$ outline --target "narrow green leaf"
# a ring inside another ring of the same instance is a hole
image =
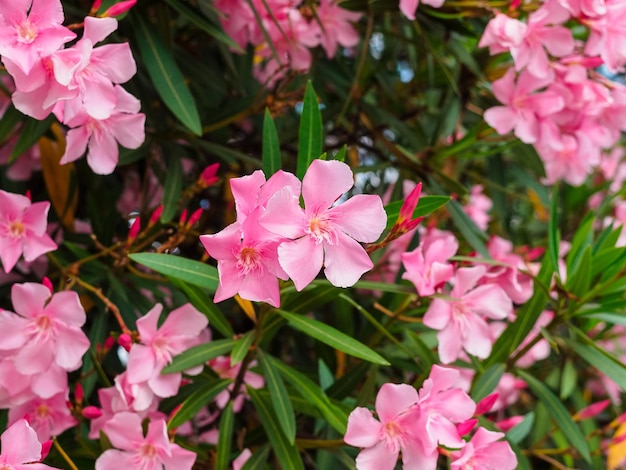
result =
[[[558,265],[559,253],[560,233],[558,227],[559,222],[558,217],[559,188],[557,182],[554,187],[552,195],[550,210],[550,218],[548,228],[548,251],[547,255],[552,264],[553,272],[556,272],[559,276],[559,267]]]
[[[471,398],[477,403],[494,391],[506,369],[505,364],[499,363],[491,366],[474,381],[472,388]]]
[[[575,271],[586,247],[591,247],[593,243],[593,228],[595,220],[592,213],[588,213],[579,226],[572,240],[571,246],[566,258],[566,263],[568,276]]]
[[[271,357],[267,356],[267,360],[275,367],[285,379],[292,384],[297,392],[310,403],[311,403],[317,408],[329,425],[342,435],[344,434],[347,426],[347,413],[343,413],[341,409],[334,405],[320,387],[303,374],[289,367],[281,361],[279,361]]]
[[[211,36],[225,44],[232,49],[240,53],[244,52],[239,45],[232,40],[222,29],[220,26],[214,24],[203,16],[201,12],[178,0],[167,0],[165,1],[181,15]]]
[[[299,130],[299,138],[297,158],[297,169],[296,174],[299,179],[302,179],[312,161],[321,156],[323,145],[323,129],[321,112],[319,108],[318,100],[311,82],[312,81],[308,81],[306,86]]]
[[[559,396],[560,400],[565,400],[569,398],[572,393],[576,388],[578,381],[578,372],[576,367],[571,359],[567,359],[565,363],[561,375],[561,380]]]
[[[149,75],[157,91],[165,104],[180,121],[194,134],[202,135],[202,128],[195,101],[188,88],[183,75],[166,46],[161,37],[142,15],[134,13],[131,16],[137,43]]]
[[[283,432],[289,443],[293,445],[295,442],[296,430],[296,424],[294,411],[289,397],[283,382],[277,370],[273,365],[273,361],[268,360],[267,356],[259,349],[257,349],[257,358],[265,379],[275,413],[278,421]]]
[[[522,421],[508,431],[506,435],[507,440],[513,444],[519,444],[530,432],[534,423],[535,413],[532,411],[526,415]]]
[[[18,123],[25,119],[25,115],[20,112],[11,104],[6,110],[0,119],[0,143],[15,129]]]
[[[52,115],[41,121],[29,118],[24,126],[21,128],[18,139],[11,152],[9,159],[9,163],[13,162],[37,142],[42,135],[49,129],[52,124],[54,117]]]
[[[452,199],[447,196],[421,196],[413,214],[413,218],[425,216],[430,214],[444,205]],[[391,228],[396,221],[399,215],[400,209],[404,201],[395,201],[385,206],[385,211],[387,214],[387,229]]]
[[[248,352],[251,345],[254,339],[254,331],[249,331],[243,335],[243,336],[236,340],[235,345],[232,350],[231,355],[231,365],[234,366],[240,363],[245,357]]]
[[[200,388],[195,391],[186,399],[182,403],[168,422],[168,429],[173,429],[190,420],[205,406],[216,396],[222,391],[225,390],[232,381],[231,379],[220,379],[213,382],[208,386]]]
[[[217,269],[207,264],[177,256],[167,254],[153,253],[137,253],[128,255],[130,259],[151,269],[156,272],[188,283],[203,288],[210,292],[215,292],[219,281]]]
[[[163,204],[163,210],[159,220],[164,224],[170,222],[176,214],[183,186],[183,170],[180,158],[172,156],[168,158],[167,171],[165,178],[162,202]]]
[[[598,346],[580,331],[579,337],[588,339],[587,343],[583,344],[572,340],[565,340],[569,347],[593,367],[599,370],[605,374],[618,384],[622,390],[626,390],[626,367],[621,361],[611,354]]]
[[[343,147],[341,147],[333,157],[333,159],[338,161],[345,162],[347,152],[347,148],[345,144]]]
[[[209,320],[210,328],[218,331],[227,338],[234,337],[234,331],[222,312],[201,288],[184,282],[177,279],[172,279],[172,283],[184,292],[186,296],[193,306],[206,316]]]
[[[270,444],[265,444],[256,450],[246,462],[241,470],[257,470],[264,469],[269,455],[270,449]]]
[[[231,400],[226,407],[222,411],[220,416],[218,441],[216,451],[216,455],[215,470],[228,470],[230,466],[232,437],[234,425],[233,403]]]
[[[554,420],[556,424],[573,448],[577,450],[588,463],[591,459],[589,449],[586,439],[578,425],[573,421],[572,417],[563,404],[546,385],[532,375],[521,370],[517,372],[526,382],[535,395],[543,402]]]
[[[275,311],[288,320],[290,326],[330,346],[346,353],[377,364],[384,365],[391,365],[388,361],[365,345],[351,337],[323,323],[304,316],[291,313],[278,309]]]
[[[280,465],[280,468],[292,470],[305,470],[298,451],[297,447],[289,442],[283,433],[277,418],[271,406],[268,402],[258,391],[251,387],[247,387],[248,393],[259,416],[260,421],[264,429]]]
[[[188,349],[173,358],[172,363],[163,368],[162,374],[181,372],[203,364],[212,359],[230,352],[237,342],[232,339],[220,339],[201,344]]]
[[[281,169],[282,164],[281,159],[279,139],[273,119],[268,109],[266,108],[264,117],[262,154],[263,168],[266,178],[268,178],[276,172]]]
[[[566,281],[566,289],[577,297],[581,297],[588,292],[591,284],[592,264],[592,249],[591,245],[587,245],[585,249],[582,251],[582,255],[578,260],[573,271],[567,271],[568,275]]]
[[[486,258],[491,258],[491,257],[485,244],[487,237],[476,225],[463,210],[461,205],[457,201],[451,200],[447,206],[448,210],[453,222],[459,230],[467,242],[478,252]]]

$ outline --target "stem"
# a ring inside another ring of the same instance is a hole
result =
[[[95,295],[104,303],[106,308],[111,311],[120,326],[121,329],[124,334],[132,335],[132,333],[125,323],[121,315],[119,308],[107,297],[103,294],[101,289],[97,288],[75,276],[71,278],[79,285]]]
[[[67,453],[64,450],[57,440],[55,436],[53,439],[53,444],[56,449],[67,463],[69,466],[71,470],[79,470]]]

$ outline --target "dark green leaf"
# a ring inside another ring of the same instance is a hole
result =
[[[234,366],[240,363],[245,357],[248,352],[253,341],[255,336],[254,331],[249,331],[243,335],[243,336],[236,340],[236,342],[231,353],[231,365]]]
[[[265,444],[256,450],[246,462],[241,470],[257,470],[265,468],[265,464],[269,455],[270,449],[269,444]]]
[[[265,379],[266,384],[277,419],[283,432],[289,443],[293,445],[295,443],[296,429],[296,425],[295,416],[291,402],[283,382],[277,370],[273,365],[274,361],[269,360],[261,350],[257,348],[257,358]]]
[[[248,393],[259,416],[260,420],[280,465],[280,468],[292,470],[305,470],[297,448],[287,440],[281,428],[277,418],[269,402],[256,390],[247,386]]]
[[[487,237],[476,225],[463,210],[461,205],[457,201],[451,200],[447,206],[447,208],[454,223],[461,233],[466,241],[478,252],[486,258],[491,258],[491,257],[485,244]]]
[[[282,165],[279,140],[275,125],[269,110],[266,108],[264,117],[263,132],[263,139],[262,154],[263,168],[266,178],[268,178],[280,169]]]
[[[533,411],[530,411],[524,418],[521,422],[509,430],[506,435],[508,441],[514,444],[519,444],[530,432],[534,423],[535,415]]]
[[[163,210],[159,220],[163,223],[167,223],[171,221],[176,214],[183,186],[183,172],[181,159],[176,156],[171,156],[168,158],[167,171],[164,184],[163,199]]]
[[[617,358],[597,345],[585,335],[581,332],[578,336],[587,340],[585,344],[571,340],[566,340],[566,343],[581,357],[593,367],[596,368],[605,374],[618,384],[622,390],[626,390],[626,366]]]
[[[0,142],[2,142],[16,127],[18,123],[25,119],[25,116],[20,112],[11,104],[6,110],[0,119]]]
[[[328,345],[346,353],[377,364],[384,365],[389,365],[389,362],[373,350],[351,337],[321,322],[303,316],[277,309],[276,312],[288,320],[290,326]]]
[[[157,91],[165,104],[180,121],[194,134],[201,135],[202,131],[201,123],[194,99],[189,90],[181,71],[168,50],[161,37],[142,15],[132,14],[132,21],[138,46],[151,79]]]
[[[217,269],[207,264],[173,255],[156,253],[137,253],[128,255],[130,259],[151,269],[156,272],[203,288],[210,292],[215,292],[219,281]]]
[[[566,289],[577,297],[581,297],[588,292],[591,284],[592,264],[592,249],[591,245],[587,245],[575,266],[574,271],[568,271],[566,283]]]
[[[10,155],[9,162],[10,164],[35,144],[44,133],[49,129],[52,124],[54,117],[52,115],[41,121],[29,118],[24,126],[20,130],[18,139],[13,148]]]
[[[471,396],[474,401],[478,402],[494,391],[506,369],[505,365],[501,363],[490,366],[484,373],[479,375],[477,379],[473,383]]]
[[[547,255],[552,264],[553,271],[559,274],[559,266],[558,266],[560,238],[558,214],[559,191],[558,184],[554,186],[550,209],[550,218],[548,228],[548,251]]]
[[[170,419],[168,423],[168,429],[174,429],[191,419],[216,396],[222,391],[226,389],[233,380],[227,379],[221,379],[213,382],[209,385],[198,389],[187,398],[183,402]]]
[[[203,364],[214,358],[225,354],[231,351],[237,342],[232,339],[219,339],[195,346],[174,357],[171,363],[162,369],[162,374],[181,372]]]
[[[312,161],[321,156],[323,145],[323,129],[321,112],[319,108],[318,100],[311,82],[308,81],[306,86],[299,130],[299,136],[297,160],[297,170],[296,174],[301,180]]]
[[[228,470],[230,466],[232,437],[234,425],[233,403],[231,400],[226,407],[221,411],[218,440],[216,451],[216,457],[215,470]]]

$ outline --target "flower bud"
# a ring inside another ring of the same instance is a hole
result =
[[[82,416],[89,420],[98,418],[102,416],[102,411],[100,408],[93,406],[88,406],[82,409]]]
[[[118,3],[112,6],[103,13],[100,17],[113,17],[118,16],[126,12],[136,4],[137,0],[127,0]]]

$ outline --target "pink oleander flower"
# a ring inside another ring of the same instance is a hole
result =
[[[299,292],[315,278],[323,266],[326,277],[334,286],[347,287],[354,285],[361,275],[372,268],[373,264],[365,250],[358,242],[375,242],[386,226],[386,214],[379,196],[369,195],[357,195],[340,204],[335,204],[338,199],[354,185],[353,175],[348,165],[338,161],[313,160],[304,177],[302,187],[302,194],[305,204],[305,209],[300,208],[298,195],[289,187],[285,187],[268,200],[266,211],[259,218],[260,225],[272,232],[290,239],[278,245],[278,258],[280,265],[294,282],[296,288]]]
[[[452,299],[435,298],[432,302],[423,318],[424,325],[440,331],[437,336],[439,342],[438,351],[442,363],[448,364],[459,358],[463,350],[479,358],[483,359],[489,356],[494,339],[485,318],[497,319],[505,319],[512,311],[512,301],[498,285],[481,285],[476,287],[481,278],[485,275],[486,269],[483,265],[469,268],[459,268],[455,274],[454,286],[449,295]]]
[[[483,187],[480,185],[474,185],[471,189],[467,203],[463,208],[464,211],[477,226],[479,228],[484,231],[487,229],[490,218],[488,212],[492,209],[493,204],[490,198],[483,193]]]
[[[164,419],[150,420],[145,438],[142,428],[141,418],[135,414],[127,412],[120,412],[104,425],[103,429],[112,444],[116,449],[108,449],[96,460],[95,469],[100,470],[136,469],[191,470],[196,459],[196,453],[169,442],[166,423]]]
[[[13,424],[27,416],[32,427],[36,431],[39,441],[43,442],[48,440],[54,436],[58,436],[66,430],[79,424],[72,415],[67,403],[68,396],[67,391],[46,399],[37,397],[21,405],[16,406],[9,409],[8,419],[9,425]]]
[[[16,367],[14,359],[14,353],[5,351],[6,357],[0,359],[0,408],[10,408],[17,405],[20,405],[37,397],[46,399],[63,392],[67,392],[68,386],[67,371],[53,363],[44,372],[33,374],[24,374]]]
[[[419,397],[417,391],[411,385],[386,383],[380,389],[377,395],[375,407],[379,420],[375,419],[371,411],[363,407],[358,407],[349,414],[347,429],[344,439],[347,445],[363,448],[356,459],[356,466],[358,470],[394,470],[400,452],[402,452],[403,466],[405,470],[416,468],[428,468],[421,466],[426,463],[421,459],[423,452],[419,438],[420,429],[417,425],[416,420],[418,409],[415,405]],[[429,460],[436,462],[438,454],[434,453]]]
[[[68,371],[73,371],[80,367],[83,355],[89,348],[90,342],[81,328],[87,319],[77,293],[73,291],[63,291],[52,295],[49,289],[44,284],[31,283],[13,284],[11,293],[13,306],[17,314],[6,311],[0,311],[0,329],[4,332],[0,337],[0,351],[9,351],[13,356],[16,368],[23,374],[28,375],[45,373],[54,365]]]
[[[33,203],[25,196],[15,194],[0,190],[0,257],[5,273],[11,271],[23,253],[25,260],[29,262],[33,261],[42,254],[55,250],[57,246],[47,234],[47,216],[50,206],[49,201]]]
[[[229,356],[220,356],[209,361],[209,365],[212,369],[220,378],[235,379],[238,375],[242,364],[239,363],[233,366]],[[243,377],[243,382],[248,386],[255,389],[261,389],[265,384],[264,377],[247,369]],[[220,408],[226,407],[230,398],[230,392],[233,388],[235,384],[230,384],[227,389],[219,393],[215,398],[216,405]],[[246,395],[241,391],[233,401],[233,408],[234,412],[239,412],[242,408]],[[250,367],[257,366],[256,361],[252,361]]]
[[[65,20],[60,0],[12,0],[0,2],[0,56],[11,60],[22,70],[24,74],[28,74],[35,63],[40,57],[48,55],[57,50],[66,43],[74,39],[75,34],[60,24]]]
[[[136,98],[127,92],[121,87],[116,85],[113,90],[117,98],[115,107],[107,118],[100,120],[93,118],[84,112],[80,112],[64,123],[71,127],[67,134],[67,144],[65,152],[60,162],[62,164],[74,161],[81,157],[87,148],[87,162],[94,172],[98,174],[109,174],[113,172],[118,162],[119,154],[118,143],[126,148],[136,149],[145,141],[145,115],[139,112],[141,104]]]
[[[565,105],[563,97],[558,93],[549,89],[542,92],[535,92],[548,85],[549,80],[537,78],[528,72],[524,71],[517,78],[514,69],[509,69],[504,76],[492,84],[494,95],[504,105],[490,108],[484,112],[484,120],[500,134],[504,135],[513,130],[516,136],[526,143],[535,143],[540,138],[540,123],[543,118],[561,111]]]
[[[415,14],[420,3],[420,0],[400,0],[399,7],[400,11],[410,20],[415,20]],[[445,2],[445,0],[422,0],[422,3],[431,6],[435,8],[440,8]]]
[[[42,445],[35,431],[28,423],[25,419],[19,419],[5,430],[0,437],[1,444],[0,463],[0,468],[8,470],[60,470],[55,467],[51,467],[40,462],[42,459]]]
[[[607,2],[604,5],[605,13],[594,18],[585,18],[584,22],[590,29],[590,33],[587,41],[585,45],[584,53],[589,56],[600,56],[609,70],[613,72],[621,70],[626,63],[626,54],[623,45],[626,40],[626,6],[621,2]]]
[[[454,266],[448,262],[449,258],[456,254],[458,247],[458,242],[452,233],[446,233],[442,236],[438,236],[432,237],[427,234],[415,250],[402,254],[402,262],[406,270],[402,277],[412,282],[420,296],[428,296],[434,294],[436,290],[452,278],[454,270]]]
[[[490,20],[486,27],[482,37],[478,45],[480,47],[488,47],[491,55],[508,52],[515,47],[519,47],[522,43],[526,34],[527,28],[526,24],[503,13],[496,12],[495,17]]]
[[[193,346],[199,344],[199,334],[208,324],[208,319],[190,304],[186,304],[170,312],[162,325],[158,328],[158,322],[163,308],[161,304],[156,304],[150,311],[136,322],[141,342],[133,345],[130,350],[127,368],[127,377],[129,385],[146,383],[155,396],[164,397],[174,396],[178,391],[182,377],[182,373],[161,374],[161,370],[172,361],[173,356],[177,355]]]
[[[482,470],[486,469],[513,470],[517,467],[517,459],[508,442],[499,440],[505,436],[504,433],[488,431],[485,428],[479,427],[473,437],[460,451],[451,452],[451,468],[455,470]]]
[[[326,53],[327,57],[332,58],[335,56],[338,45],[348,48],[356,46],[358,44],[360,37],[358,33],[351,24],[361,19],[362,13],[347,10],[337,5],[336,0],[321,0],[318,8],[316,12],[320,23],[324,26],[324,31],[320,31],[320,42]],[[312,22],[316,23],[315,18]]]
[[[245,448],[240,454],[238,457],[233,460],[232,464],[233,470],[241,470],[242,468],[252,455],[252,452],[247,448]]]

